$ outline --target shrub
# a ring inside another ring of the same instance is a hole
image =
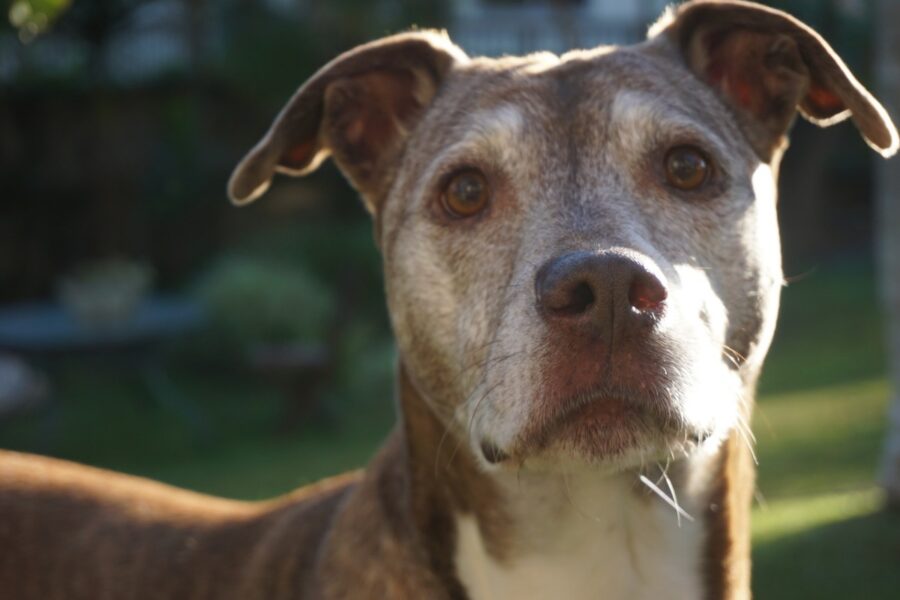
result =
[[[331,291],[299,265],[285,265],[257,259],[228,257],[219,261],[201,280],[198,291],[209,311],[211,325],[232,341],[246,348],[255,344],[272,344],[302,342],[320,342],[324,340],[334,315],[334,304]]]

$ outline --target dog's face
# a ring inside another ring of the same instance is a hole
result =
[[[446,88],[410,139],[393,187],[382,208],[381,226],[389,304],[404,361],[423,392],[481,455],[498,464],[557,464],[571,459],[629,464],[721,436],[736,424],[743,385],[741,363],[764,352],[771,336],[781,279],[773,174],[743,139],[739,129],[709,88],[683,83],[693,75],[681,63],[644,47],[497,61],[471,61],[445,79]]]
[[[239,201],[260,195],[274,170],[303,174],[330,153],[359,189],[373,214],[384,258],[389,307],[404,367],[434,411],[491,468],[558,468],[580,463],[625,468],[708,445],[713,448],[747,413],[743,395],[753,385],[772,335],[782,279],[776,214],[775,175],[785,133],[798,107],[812,120],[828,122],[850,111],[869,143],[889,155],[896,147],[896,133],[882,110],[816,35],[781,13],[746,4],[696,2],[669,16],[652,39],[639,46],[495,60],[470,59],[437,34],[407,34],[366,46],[334,61],[298,92],[267,136],[237,169],[229,191]]]

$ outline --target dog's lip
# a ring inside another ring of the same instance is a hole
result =
[[[637,403],[619,395],[595,394],[580,394],[561,402],[555,402],[549,410],[542,410],[524,433],[517,446],[542,448],[550,443],[566,430],[573,427],[610,426],[621,426],[624,418],[639,413]]]
[[[563,404],[563,407],[549,417],[539,431],[543,433],[542,437],[552,438],[563,430],[573,426],[578,427],[585,427],[593,425],[612,426],[620,426],[624,418],[638,415],[642,412],[639,401],[633,398],[617,395],[594,394],[577,398]]]
[[[504,454],[524,459],[528,455],[545,449],[556,442],[565,441],[588,429],[607,429],[611,432],[638,431],[649,417],[661,424],[668,420],[663,414],[664,410],[651,400],[636,392],[602,388],[569,396],[565,401],[552,403],[549,407],[539,411],[535,418]]]

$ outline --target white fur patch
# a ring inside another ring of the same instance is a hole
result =
[[[475,113],[470,119],[467,133],[460,141],[449,148],[446,154],[455,154],[462,150],[466,152],[479,151],[486,151],[496,156],[500,164],[512,160],[514,151],[521,139],[521,135],[524,127],[525,120],[519,108],[510,104],[505,104]],[[439,156],[437,162],[442,162],[443,157]]]
[[[687,114],[671,105],[657,95],[631,90],[625,90],[617,93],[612,103],[611,114],[611,122],[616,124],[617,138],[627,156],[639,156],[649,144],[658,139],[661,133],[660,126],[664,125],[667,130],[681,130],[687,133],[695,133],[698,138],[710,143],[718,155],[727,155],[727,147],[711,128],[697,121]]]
[[[424,174],[423,181],[430,181],[439,169],[460,159],[469,159],[473,156],[491,157],[500,164],[512,161],[523,131],[525,120],[519,108],[510,104],[504,104],[472,114],[467,124],[467,132],[459,140],[449,146],[433,158]]]
[[[519,514],[513,556],[505,563],[498,562],[487,551],[476,522],[469,516],[458,517],[457,570],[470,598],[474,600],[538,599],[555,598],[574,600],[603,598],[607,600],[657,600],[661,598],[695,599],[701,597],[701,555],[703,539],[702,523],[682,520],[680,525],[673,510],[657,498],[641,498],[634,488],[639,485],[634,474],[607,476],[582,473],[567,476],[560,487],[559,480],[551,480],[543,485],[526,482],[509,490],[517,494],[512,503]],[[698,509],[695,486],[687,485],[678,500],[689,511]]]

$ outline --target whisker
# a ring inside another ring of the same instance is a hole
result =
[[[578,506],[573,499],[569,483],[568,474],[565,470],[562,474],[564,483],[564,488],[566,499],[577,514],[586,519],[596,522],[602,522],[598,518],[587,513]]]
[[[757,441],[756,437],[753,433],[751,428],[742,414],[738,414],[737,417],[739,422],[751,439],[755,444]]]
[[[722,353],[723,357],[730,361],[736,368],[740,369],[747,359],[739,352],[724,343],[722,346]]]
[[[655,484],[643,474],[639,474],[639,480],[671,507],[674,509],[679,517],[683,517],[693,523],[695,520],[692,516],[682,509],[676,500],[668,496]],[[680,525],[680,518],[679,520],[679,527]]]
[[[456,382],[473,370],[484,367],[488,361],[492,360],[492,358],[489,354],[480,359],[463,365],[460,370],[456,375],[453,382]],[[492,348],[495,344],[499,343],[499,340],[493,340],[478,347],[466,350],[470,354],[476,354],[488,349]]]
[[[453,380],[454,383],[458,382],[463,376],[476,369],[485,369],[490,366],[494,366],[523,353],[525,350],[520,350],[496,357],[489,356],[479,361],[464,367],[460,371]]]
[[[435,455],[434,470],[435,477],[437,478],[439,469],[439,464],[440,456],[443,445],[445,441],[449,435],[450,431],[449,425],[445,424],[444,427],[444,431],[439,442]],[[451,463],[448,461],[448,465]]]
[[[471,430],[474,424],[477,412],[483,401],[487,397],[499,386],[501,382],[498,382],[486,390],[476,403],[472,411],[466,430],[466,437],[464,438],[460,437],[453,452],[448,460],[447,465],[451,464],[465,440],[471,439]],[[466,404],[471,398],[471,396],[465,400]]]
[[[748,450],[755,465],[758,466],[759,462],[754,447],[755,438],[744,420],[739,415],[738,418],[736,429]],[[752,437],[754,441],[750,441]]]
[[[754,494],[753,492],[754,499],[762,510],[768,510],[768,503],[765,497],[761,491],[758,487],[754,487]]]
[[[467,428],[467,435],[471,437],[471,431],[475,421],[478,411],[486,397],[488,397],[503,381],[499,381],[491,386],[478,400],[473,408],[469,421]]]
[[[726,344],[722,344],[723,350],[724,350],[734,357],[741,361],[745,361],[747,360],[745,356],[733,348]]]
[[[677,496],[672,482],[670,478],[667,473],[669,465],[667,462],[666,468],[661,470],[662,479],[664,480],[670,493],[673,502],[676,506],[680,506],[678,502]],[[683,511],[676,510],[676,516],[677,524],[680,529],[681,526],[681,512]]]

